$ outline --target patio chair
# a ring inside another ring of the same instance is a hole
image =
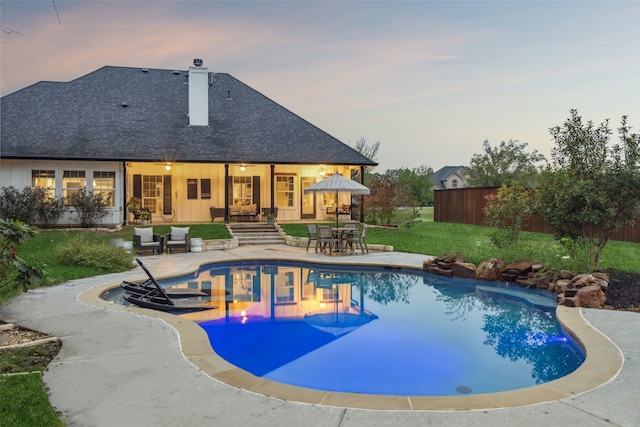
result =
[[[354,251],[354,247],[359,247],[363,254],[369,252],[368,247],[366,242],[367,226],[364,226],[361,232],[350,235],[346,240],[346,244],[351,248],[351,251]]]
[[[190,248],[190,237],[189,235],[190,227],[175,227],[171,226],[171,232],[166,235],[166,245],[167,253],[171,253],[173,250],[180,249],[189,252]]]
[[[308,250],[312,241],[315,241],[315,250],[316,254],[318,252],[319,244],[317,228],[317,224],[307,224],[307,229],[308,241],[306,250],[308,253]]]
[[[333,229],[329,226],[317,226],[317,233],[318,245],[320,249],[320,252],[324,252],[327,247],[329,249],[329,253],[333,252],[334,248],[339,249],[338,247],[341,240],[334,235]]]
[[[158,234],[153,234],[153,227],[142,228],[134,227],[133,245],[137,253],[147,250],[161,254],[163,250],[163,245],[164,241],[163,237]]]

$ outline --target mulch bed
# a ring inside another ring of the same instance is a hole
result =
[[[609,285],[605,293],[606,297],[606,305],[614,309],[640,311],[640,274],[622,273],[621,272],[609,271],[607,273],[609,277]]]

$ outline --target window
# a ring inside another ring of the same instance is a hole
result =
[[[51,170],[32,170],[32,187],[36,188],[40,188],[44,189],[46,193],[49,198],[55,198],[55,171]]]
[[[276,277],[275,290],[275,303],[288,303],[295,302],[294,275],[293,271],[287,271],[284,275],[280,274]]]
[[[163,194],[162,189],[163,177],[160,175],[144,175],[142,178],[142,207],[148,209],[153,213],[158,213],[162,212],[162,198]]]
[[[324,207],[335,207],[338,203],[337,197],[335,193],[326,192],[322,192],[322,202]]]
[[[69,204],[70,197],[74,194],[85,190],[86,186],[86,171],[63,171],[63,178],[62,182],[63,192],[63,196],[65,199],[65,204]]]
[[[253,297],[253,274],[249,273],[236,273],[232,275],[233,285],[233,301],[252,301]]]
[[[109,206],[113,207],[115,204],[115,172],[99,171],[95,171],[93,174],[93,189],[94,195],[101,194],[109,200]]]
[[[452,188],[456,188],[458,187],[458,183],[457,179],[453,179],[452,182]]]
[[[233,205],[249,205],[253,203],[252,199],[253,197],[252,180],[252,176],[233,176]]]
[[[331,289],[322,289],[322,300],[325,301],[339,301],[339,289],[336,285]]]
[[[294,176],[276,176],[276,184],[275,188],[276,194],[276,207],[293,207],[294,197]]]

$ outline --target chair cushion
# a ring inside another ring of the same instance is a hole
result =
[[[172,242],[179,241],[185,241],[186,239],[186,235],[189,233],[190,227],[173,227],[172,225],[170,233],[171,235],[171,240]]]
[[[154,241],[153,238],[153,229],[152,227],[146,228],[142,228],[134,227],[134,235],[139,235],[141,238],[141,243],[149,243]]]

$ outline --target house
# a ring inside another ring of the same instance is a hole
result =
[[[230,209],[255,210],[277,207],[279,220],[328,219],[327,208],[350,203],[331,194],[304,194],[305,188],[337,171],[348,177],[377,164],[342,142],[228,74],[211,72],[197,58],[187,71],[144,68],[106,66],[69,82],[38,82],[1,98],[0,169],[0,186],[43,187],[58,198],[83,189],[111,194],[112,203],[103,224],[127,223],[134,220],[126,205],[132,197],[141,198],[142,207],[152,212],[152,221],[173,222],[209,221],[211,207],[223,208],[228,221]],[[74,223],[73,213],[68,212],[60,223]]]
[[[431,180],[434,184],[434,189],[439,190],[445,189],[464,188],[466,185],[467,179],[466,166],[446,166],[431,174]]]

